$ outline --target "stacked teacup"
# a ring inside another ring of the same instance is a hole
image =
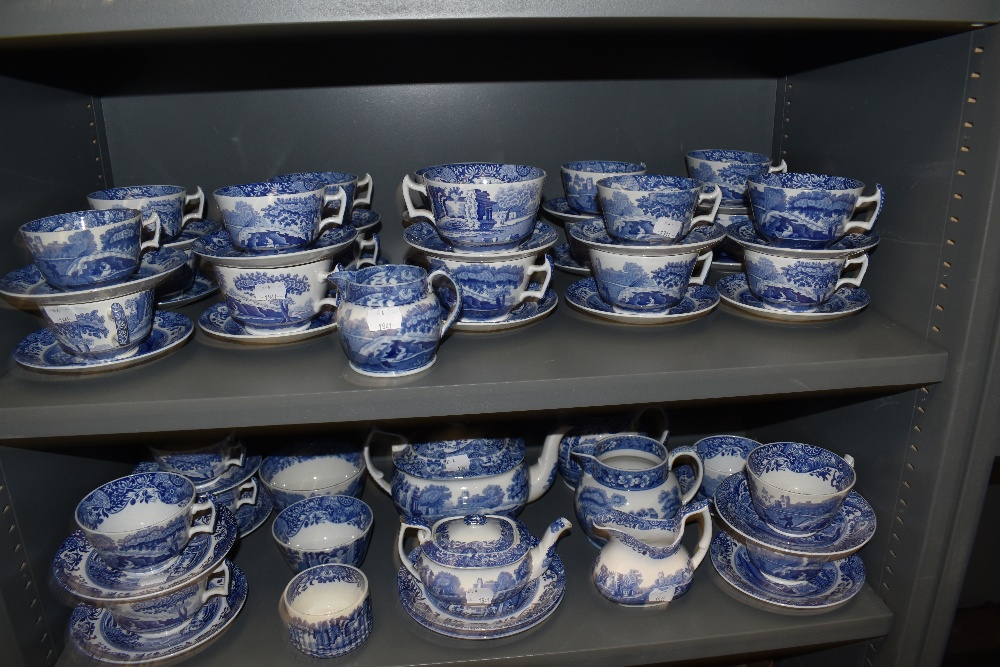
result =
[[[357,241],[359,231],[343,221],[351,214],[358,180],[356,176],[339,172],[311,172],[277,177],[271,180],[223,187],[213,193],[221,212],[224,229],[196,240],[193,251],[213,267],[225,304],[214,304],[202,316],[198,324],[209,334],[222,332],[229,337],[256,339],[261,342],[279,342],[316,326],[329,324],[330,313],[321,311],[326,306],[336,306],[336,300],[327,297],[330,287],[327,277],[334,267],[335,258]],[[335,206],[335,212],[324,217],[325,208]]]
[[[878,244],[878,236],[872,229],[882,208],[884,192],[879,184],[874,195],[864,196],[865,183],[854,179],[811,173],[769,173],[748,178],[751,219],[731,224],[726,234],[743,248],[745,273],[728,276],[719,282],[718,289],[727,299],[766,313],[821,313],[854,312],[867,303],[868,295],[860,286],[868,266],[868,252]],[[866,217],[854,218],[857,211],[871,208]]]
[[[402,187],[409,218],[417,221],[406,228],[404,237],[408,245],[422,255],[429,269],[446,271],[457,284],[460,292],[461,313],[454,327],[459,330],[491,329],[534,320],[552,311],[558,299],[548,290],[553,266],[545,253],[557,240],[557,233],[550,225],[536,220],[546,173],[541,169],[533,166],[483,162],[439,164],[417,170],[415,179],[405,175]],[[414,193],[422,194],[429,203],[426,209],[414,203]],[[456,294],[446,294],[446,303],[456,299]]]
[[[132,474],[103,484],[85,496],[75,509],[77,528],[58,550],[53,562],[53,576],[76,605],[70,620],[70,636],[81,651],[98,660],[120,659],[131,652],[145,653],[148,659],[172,657],[194,647],[190,639],[208,625],[216,635],[240,610],[246,595],[246,579],[240,570],[225,558],[238,535],[234,515],[209,500],[199,501],[195,484],[181,474],[159,471]]]
[[[634,315],[637,323],[646,315],[689,314],[695,310],[706,315],[719,301],[712,288],[703,284],[712,262],[712,247],[724,237],[724,230],[714,223],[721,195],[720,187],[689,178],[665,175],[630,174],[604,177],[595,181],[602,215],[576,224],[567,230],[571,241],[587,248],[594,278],[581,280],[567,291],[570,303],[588,312],[605,312]],[[588,290],[597,294],[578,304]],[[708,213],[695,215],[698,207],[708,207]]]
[[[748,587],[751,595],[786,606],[822,606],[845,601],[837,597],[845,594],[860,568],[863,584],[863,566],[854,554],[874,535],[875,517],[870,505],[853,489],[856,479],[852,458],[816,446],[793,442],[775,442],[756,447],[747,456],[745,470],[725,478],[716,488],[714,497],[717,513],[729,532],[719,532],[713,545],[713,560],[723,576],[739,587]]]

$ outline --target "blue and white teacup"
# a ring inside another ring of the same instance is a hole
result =
[[[160,244],[160,229],[158,220],[153,239],[143,242],[141,238],[143,226],[139,209],[113,209],[109,210],[89,210],[53,215],[26,223],[19,228],[26,245],[33,257],[36,265],[46,282],[59,289],[89,287],[120,282],[132,275],[139,267],[140,256],[145,250],[158,248]]]
[[[87,197],[88,203],[93,209],[107,209],[128,208],[141,210],[144,222],[147,226],[153,222],[153,212],[157,214],[160,224],[162,242],[166,244],[176,240],[186,225],[191,221],[203,217],[205,204],[204,194],[200,186],[195,194],[188,195],[185,187],[173,185],[148,185],[146,186],[130,186],[107,189],[90,193]],[[184,211],[190,203],[196,203],[197,210],[184,215]]]
[[[149,448],[158,466],[163,470],[180,474],[190,479],[197,485],[203,485],[218,477],[231,467],[243,464],[245,457],[244,447],[235,437],[235,433],[230,433],[224,438],[207,443],[203,441],[176,442]]]
[[[100,300],[73,304],[53,305],[41,305],[39,308],[60,347],[73,356],[97,359],[118,359],[136,355],[141,344],[151,334],[154,308],[153,288]]]
[[[168,472],[149,472],[130,475],[105,483],[87,495],[75,509],[75,520],[101,559],[110,567],[132,571],[161,569],[177,556],[193,535],[200,533],[212,533],[215,528],[216,509],[211,501],[197,502],[195,485],[184,476]],[[211,512],[208,521],[193,525],[194,516],[205,511]]]
[[[641,162],[590,160],[568,162],[561,165],[560,172],[563,189],[569,206],[579,212],[600,215],[600,208],[597,186],[597,181],[605,177],[623,175],[638,175],[646,173],[646,165]]]
[[[309,568],[295,575],[286,587],[280,600],[279,611],[287,626],[291,644],[302,652],[312,657],[323,658],[342,656],[360,647],[370,635],[372,624],[371,600],[367,578],[361,570],[347,564],[324,564]]]
[[[432,269],[445,269],[462,288],[461,320],[466,321],[500,321],[506,318],[516,306],[531,298],[543,298],[551,280],[552,272],[551,258],[544,254],[537,265],[535,256],[530,256],[511,259],[461,256],[451,257],[428,257]],[[541,285],[536,289],[527,289],[531,281]]]
[[[303,499],[327,495],[347,495],[360,498],[364,488],[365,463],[360,447],[345,443],[321,441],[296,444],[287,450],[264,458],[257,473],[270,495],[274,505],[279,511]]]
[[[501,250],[514,248],[532,234],[542,195],[542,188],[546,174],[544,170],[531,166],[484,162],[444,164],[420,169],[419,183],[406,174],[401,185],[409,217],[427,219],[436,227],[441,237],[455,248],[462,250]],[[424,194],[430,202],[430,209],[417,208],[412,201],[412,190]]]
[[[242,324],[248,333],[264,335],[304,330],[309,327],[313,318],[326,306],[337,307],[338,299],[327,296],[330,286],[326,280],[333,267],[332,257],[294,266],[273,268],[233,267],[213,263],[214,272],[232,318]]]
[[[279,512],[272,525],[272,535],[280,551],[291,569],[297,573],[319,564],[340,563],[360,567],[364,560],[370,542],[373,522],[373,512],[361,499],[343,495],[327,495],[307,498],[286,507]]]
[[[755,448],[747,457],[746,475],[752,502],[759,516],[777,532],[790,536],[809,536],[826,528],[833,520],[856,481],[852,456],[843,457],[820,447],[795,442],[775,442]]]
[[[784,172],[788,169],[784,159],[777,165],[772,164],[772,158],[764,154],[739,150],[717,149],[703,149],[688,152],[685,157],[688,174],[691,178],[707,183],[718,185],[722,193],[721,206],[741,206],[745,204],[748,179],[769,173]]]
[[[748,186],[753,222],[759,234],[776,246],[795,248],[825,248],[837,242],[848,233],[860,233],[871,231],[877,220],[883,204],[884,191],[881,185],[876,184],[876,193],[869,196],[862,196],[866,184],[858,180],[837,176],[807,173],[772,173],[749,179]],[[875,207],[867,219],[854,219],[855,211],[871,206]]]
[[[744,246],[744,263],[748,286],[751,292],[771,308],[789,311],[810,311],[829,300],[838,289],[844,286],[860,286],[868,266],[868,255],[827,258],[798,255],[788,256],[770,252],[762,252],[750,246]]]
[[[169,591],[151,598],[137,601],[109,602],[104,605],[122,628],[127,631],[149,637],[157,637],[171,634],[192,620],[197,612],[213,597],[229,595],[231,580],[230,562],[225,559],[218,567],[199,576],[192,582],[178,589]]]
[[[652,254],[648,256],[622,255],[592,246],[589,250],[594,280],[601,299],[615,308],[627,312],[656,312],[666,310],[682,302],[689,285],[703,285],[711,266],[713,254],[711,250],[700,253],[696,250],[673,254]],[[702,268],[694,272],[699,263]]]
[[[745,467],[747,457],[752,450],[762,444],[754,440],[742,436],[728,435],[713,435],[697,441],[694,446],[702,460],[704,473],[701,488],[703,494],[709,498],[713,497],[718,486],[724,479],[733,474],[742,472]]]
[[[213,195],[221,211],[223,222],[235,247],[248,252],[287,252],[302,248],[313,242],[325,228],[341,225],[346,207],[346,194],[339,186],[334,195],[327,194],[326,185],[320,181],[306,181],[296,180],[285,183],[261,182],[228,186],[216,190]],[[340,202],[337,214],[323,218],[322,213],[325,206],[334,201]]]
[[[703,224],[713,224],[722,192],[717,185],[707,185],[698,180],[677,176],[653,175],[607,177],[596,182],[606,227],[610,236],[629,241],[650,240],[670,244],[684,237],[693,227]],[[708,208],[709,212],[695,216],[698,207]]]
[[[284,174],[275,177],[269,180],[279,183],[284,183],[298,181],[318,181],[324,183],[327,196],[336,196],[338,186],[344,190],[346,206],[342,219],[346,223],[351,220],[354,208],[357,204],[370,205],[373,192],[373,184],[372,177],[367,172],[361,178],[352,173],[328,171],[315,171]],[[340,205],[339,200],[333,200],[334,210],[339,210]],[[358,193],[363,190],[364,194],[359,196]]]
[[[812,579],[821,572],[827,562],[831,561],[832,554],[798,554],[783,552],[750,539],[746,539],[745,545],[749,559],[765,579],[785,585],[808,581]]]

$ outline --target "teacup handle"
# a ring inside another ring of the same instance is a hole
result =
[[[855,464],[855,460],[852,456],[848,454],[844,454],[842,457],[849,466],[853,468]]]
[[[787,165],[784,159],[781,159],[778,165],[770,165],[768,169],[768,173],[787,173]]]
[[[339,207],[335,214],[321,219],[317,231],[317,236],[330,227],[338,227],[342,225],[343,221],[343,217],[346,210],[346,195],[342,187],[338,186],[336,193],[324,195],[323,202],[321,210],[327,206],[330,202],[339,202]]]
[[[197,211],[191,213],[185,214],[182,218],[180,226],[181,231],[190,221],[203,218],[205,205],[204,192],[200,186],[196,186],[197,193],[185,196],[184,205],[185,209],[191,202],[197,201]]]
[[[203,502],[197,502],[192,505],[190,512],[192,516],[196,515],[205,510],[209,510],[210,514],[207,522],[193,525],[188,529],[188,537],[189,539],[195,535],[201,533],[206,533],[210,534],[215,531],[217,514],[216,506],[210,498]]]
[[[113,302],[109,310],[111,317],[115,324],[117,342],[119,346],[127,346],[130,342],[130,333],[128,327],[128,319],[125,313],[123,306],[117,302]]]
[[[259,487],[256,476],[241,484],[237,489],[237,501],[234,508],[238,508],[245,505],[255,505],[257,501],[259,491]],[[249,496],[243,495],[249,492]]]
[[[409,174],[404,176],[402,183],[402,192],[409,217],[412,218],[420,217],[425,218],[434,223],[434,216],[432,211],[428,209],[417,208],[413,203],[411,198],[410,191],[415,190],[427,196],[427,188],[425,184],[417,183],[410,178]]]
[[[876,204],[874,210],[867,220],[852,220],[847,223],[845,233],[858,233],[857,229],[864,232],[870,231],[874,225],[880,213],[884,200],[884,189],[880,184],[876,183],[876,193],[872,195],[859,197],[856,202],[855,206],[855,210],[862,208],[872,203]]]
[[[218,596],[228,596],[231,584],[231,573],[228,561],[224,559],[219,567],[212,573],[217,575],[208,581],[208,585],[202,596],[202,602],[203,604],[213,597]],[[215,583],[215,580],[219,578],[218,572],[221,572],[222,583]]]
[[[418,530],[418,540],[421,544],[428,539],[430,535],[430,530],[426,527],[421,525],[417,525],[401,522],[397,538],[397,551],[402,563],[417,581],[421,581],[421,577],[411,561],[403,546],[406,533],[410,529]]]
[[[697,206],[699,207],[707,202],[712,202],[712,207],[709,213],[696,216],[691,220],[690,228],[705,224],[710,224],[714,223],[718,209],[721,203],[722,193],[718,185],[712,184],[711,189],[706,192],[704,188],[701,193],[700,192]]]
[[[354,204],[357,205],[359,204],[370,205],[373,192],[373,179],[369,173],[365,173],[363,177],[358,180],[355,190]],[[364,188],[366,191],[364,196],[359,196],[358,193]]]
[[[703,470],[702,461],[696,450],[693,446],[679,446],[670,451],[668,455],[668,466],[672,471],[675,458],[683,456],[689,456],[693,461],[692,467],[695,471],[695,481],[687,492],[682,494],[681,499],[682,505],[688,503],[696,494],[701,486],[703,478]]]
[[[702,500],[688,506],[688,510],[682,507],[681,512],[681,518],[685,523],[692,517],[699,522],[699,540],[694,554],[690,556],[692,570],[696,570],[708,552],[712,541],[711,516],[707,500]]]
[[[430,287],[435,277],[440,277],[446,280],[450,283],[456,296],[455,302],[441,326],[440,330],[439,337],[443,337],[459,315],[461,310],[463,297],[461,287],[451,276],[448,272],[443,269],[438,269],[429,274],[426,280]]]
[[[375,466],[372,460],[370,450],[372,439],[377,435],[384,435],[400,441],[400,444],[393,447],[404,447],[408,444],[408,440],[405,436],[380,429],[374,426],[370,429],[363,447],[363,454],[367,470],[374,482],[388,494],[392,497],[392,492],[391,485],[385,479],[384,473]]]
[[[353,268],[355,270],[368,266],[373,266],[377,265],[380,255],[380,240],[377,233],[373,233],[371,239],[366,239],[360,236],[357,237],[356,242],[355,260]],[[371,257],[363,257],[366,250],[372,250]]]
[[[703,285],[711,267],[713,256],[713,250],[709,250],[697,257],[696,264],[701,263],[701,268],[696,275],[692,275],[689,284],[698,285]]]
[[[230,433],[226,439],[229,441],[226,447],[225,455],[226,457],[223,463],[226,468],[234,465],[241,466],[245,463],[245,450],[241,444],[235,438],[234,434]]]
[[[530,266],[527,274],[532,275],[538,273],[544,273],[545,275],[542,285],[538,290],[527,289],[523,292],[518,300],[518,304],[529,298],[543,298],[549,286],[552,275],[552,261],[550,256],[545,254],[543,264]]]
[[[859,286],[867,270],[870,257],[866,254],[859,257],[854,257],[847,260],[842,270],[842,275],[849,267],[861,265],[853,276],[845,277],[840,278],[835,285],[834,291],[845,285]]]
[[[140,248],[140,254],[147,250],[159,248],[160,244],[161,220],[157,212],[153,211],[150,216],[150,221],[152,221],[155,230],[152,238],[141,243]],[[146,224],[142,224],[143,228],[145,228]]]

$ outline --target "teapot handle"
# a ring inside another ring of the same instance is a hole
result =
[[[405,523],[401,522],[397,538],[397,551],[403,565],[417,581],[421,581],[420,576],[405,550],[403,544],[408,529],[414,529],[418,531],[418,541],[422,543],[429,537],[429,530],[425,526]]]
[[[371,458],[370,447],[373,438],[377,435],[383,435],[400,440],[404,446],[407,442],[406,437],[402,435],[383,430],[373,426],[370,430],[363,446],[363,454],[367,470],[374,481],[388,494],[392,497],[392,492],[391,485],[385,479],[385,474],[375,466]]]
[[[681,518],[685,523],[693,516],[700,525],[699,540],[694,554],[690,558],[692,570],[696,570],[709,550],[712,539],[712,522],[707,500],[701,500],[681,510],[682,514]]]
[[[690,502],[700,488],[703,480],[703,468],[702,461],[696,450],[693,446],[680,446],[670,450],[668,457],[668,466],[673,469],[675,459],[681,456],[689,456],[692,460],[692,466],[695,471],[695,482],[687,492],[682,494],[681,499],[682,504],[686,504]]]

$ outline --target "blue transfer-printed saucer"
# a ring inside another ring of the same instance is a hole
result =
[[[53,559],[52,572],[54,579],[73,597],[94,603],[139,601],[158,597],[182,587],[199,576],[215,569],[233,546],[239,531],[236,519],[228,509],[221,507],[217,509],[215,530],[212,534],[200,533],[192,537],[176,559],[166,568],[150,574],[133,573],[108,566],[95,551],[81,530],[74,531],[63,543]]]
[[[239,249],[233,245],[228,231],[221,230],[197,239],[192,246],[192,251],[206,261],[226,266],[241,268],[277,268],[302,264],[316,260],[334,256],[354,242],[360,232],[352,226],[341,226],[326,230],[313,242],[304,248],[281,252],[272,251],[258,252],[249,252]]]
[[[553,555],[548,570],[539,577],[539,583],[532,598],[525,600],[521,606],[505,616],[487,619],[464,618],[445,613],[429,602],[422,583],[413,577],[406,568],[401,567],[397,574],[397,582],[402,606],[419,624],[442,635],[464,639],[482,640],[504,637],[520,633],[541,623],[557,608],[565,593],[565,570],[559,555]],[[411,560],[416,561],[417,550],[410,553]],[[537,539],[533,538],[531,546],[537,545]]]
[[[547,289],[543,298],[536,300],[528,300],[516,306],[503,320],[487,322],[457,319],[451,328],[456,331],[494,332],[506,330],[528,325],[547,317],[556,307],[558,303],[558,295],[551,289]],[[529,288],[537,289],[540,285],[534,284]]]
[[[258,471],[262,459],[260,455],[244,456],[244,464],[230,466],[219,476],[196,486],[198,493],[215,493],[243,483]],[[137,464],[131,474],[162,471],[155,461],[144,461]]]
[[[745,474],[734,474],[723,480],[717,488],[715,495],[716,508],[719,518],[735,532],[745,538],[784,553],[805,556],[828,556],[831,560],[844,558],[855,553],[875,535],[876,519],[873,509],[865,499],[855,491],[851,491],[830,525],[823,530],[810,536],[794,537],[785,536],[773,530],[754,510]]]
[[[737,310],[756,317],[786,322],[813,322],[839,319],[853,315],[865,308],[870,303],[870,296],[864,288],[847,286],[839,288],[830,299],[813,310],[798,312],[775,309],[767,306],[749,290],[745,273],[740,272],[723,277],[716,283],[716,287],[723,301]]]
[[[719,531],[713,539],[711,546],[711,557],[714,566],[725,581],[749,597],[777,607],[806,610],[828,610],[842,605],[851,599],[865,584],[865,567],[859,556],[854,555],[842,560],[829,561],[814,578],[803,582],[781,584],[765,579],[750,561],[745,547],[737,542],[724,531]]]
[[[187,262],[188,256],[182,249],[162,248],[143,255],[137,272],[121,282],[93,287],[62,290],[54,288],[46,282],[34,263],[11,272],[0,279],[0,295],[13,301],[26,302],[35,305],[57,305],[82,303],[109,299],[117,296],[150,289],[169,278]]]
[[[681,322],[705,316],[717,306],[720,298],[718,292],[709,285],[693,285],[689,286],[682,301],[673,307],[661,312],[631,312],[619,311],[601,299],[593,278],[586,278],[575,282],[566,289],[565,298],[570,305],[587,314],[617,322],[633,324],[660,324]]]
[[[218,287],[214,282],[211,277],[207,276],[199,271],[196,275],[195,280],[189,288],[168,298],[157,301],[157,305],[162,308],[178,308],[208,297],[218,291]]]
[[[239,526],[239,536],[241,539],[253,532],[262,525],[270,515],[273,509],[273,502],[267,490],[261,485],[258,490],[257,502],[253,504],[244,505],[236,509],[235,515]]]
[[[198,321],[199,328],[211,337],[234,342],[256,344],[283,344],[307,339],[326,334],[337,329],[334,311],[323,311],[312,320],[308,329],[267,334],[252,334],[247,332],[243,325],[230,317],[230,311],[225,303],[215,303],[203,312]]]
[[[189,242],[222,229],[222,224],[216,221],[207,219],[196,219],[190,221],[184,228],[181,234],[170,244],[176,244],[178,245]]]
[[[475,257],[488,257],[492,259],[514,259],[537,254],[553,246],[558,241],[558,232],[546,222],[536,222],[532,235],[515,248],[504,250],[476,251],[455,249],[441,238],[436,229],[430,222],[418,221],[408,226],[404,231],[404,239],[408,245],[430,256],[448,258]]]
[[[759,235],[749,218],[747,219],[733,222],[726,230],[726,235],[741,246],[748,247],[763,253],[773,253],[785,256],[817,258],[839,258],[859,255],[867,252],[879,244],[880,239],[877,233],[873,232],[862,234],[849,234],[827,248],[823,249],[791,248],[776,246],[769,240]]]
[[[643,241],[628,241],[615,238],[609,234],[602,218],[597,217],[583,221],[570,227],[567,232],[573,239],[588,247],[623,255],[642,256],[663,256],[691,252],[700,252],[714,246],[724,239],[726,235],[725,229],[721,224],[699,225],[678,241],[672,244]]]
[[[155,311],[152,332],[140,345],[137,352],[133,356],[117,359],[98,359],[76,356],[65,352],[48,328],[31,333],[18,344],[13,353],[14,360],[22,366],[34,370],[57,373],[90,373],[114,370],[145,363],[168,353],[182,345],[192,335],[194,327],[192,321],[185,315],[168,311]]]
[[[380,215],[369,209],[365,209],[355,208],[352,212],[351,220],[346,225],[360,232],[366,231],[377,225],[380,221]]]
[[[229,595],[213,597],[184,625],[178,630],[161,637],[150,637],[129,632],[120,627],[109,611],[86,604],[78,605],[72,612],[69,623],[69,632],[73,642],[85,655],[104,663],[131,665],[143,665],[184,655],[203,647],[225,630],[241,610],[247,595],[247,580],[245,574],[233,563],[229,561],[230,575],[230,590]]]
[[[541,209],[544,213],[561,222],[586,220],[594,217],[594,214],[582,213],[578,212],[570,206],[568,200],[564,197],[557,197],[559,198],[547,199],[541,204]]]
[[[577,275],[588,276],[592,274],[591,270],[589,265],[581,263],[572,255],[568,243],[563,243],[555,246],[550,250],[550,255],[555,267],[565,272]]]

